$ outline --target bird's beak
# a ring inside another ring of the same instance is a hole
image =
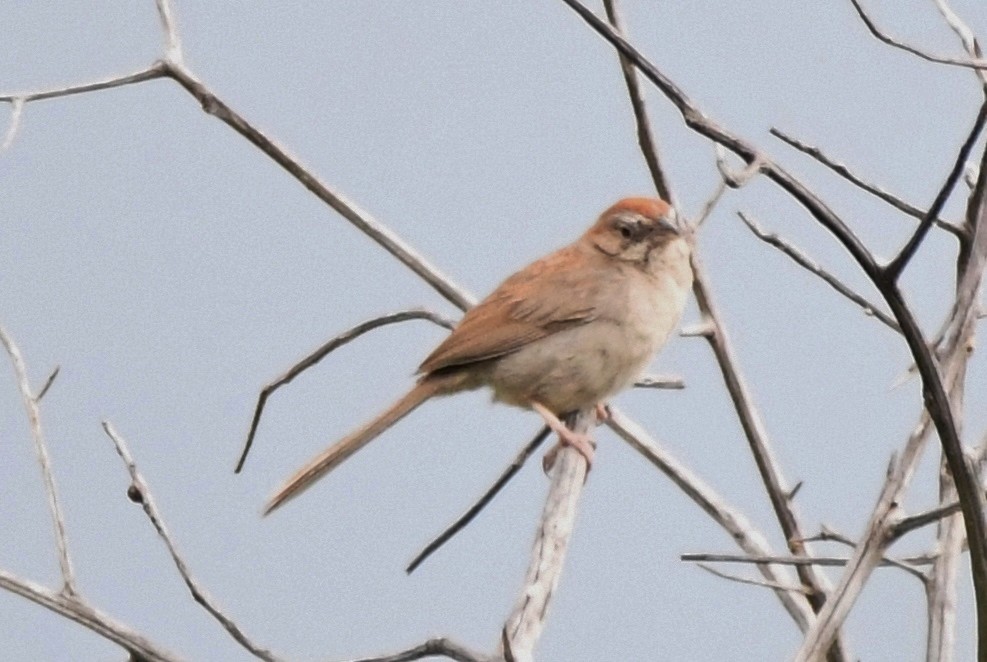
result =
[[[665,215],[660,218],[654,228],[661,234],[667,233],[680,234],[682,229],[677,214],[674,209],[670,209]]]

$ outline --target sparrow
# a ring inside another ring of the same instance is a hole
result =
[[[672,207],[660,198],[624,198],[606,210],[590,228],[574,242],[538,260],[510,276],[480,303],[467,312],[451,334],[419,365],[415,386],[380,415],[320,453],[281,487],[265,506],[265,516],[296,496],[430,398],[488,386],[495,401],[536,411],[564,444],[579,450],[591,467],[594,449],[589,436],[569,430],[559,417],[592,406],[601,411],[607,400],[634,382],[678,326],[692,283],[690,231],[679,223]]]

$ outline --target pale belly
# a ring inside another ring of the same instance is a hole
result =
[[[490,379],[495,399],[514,405],[525,406],[533,400],[540,403],[557,413],[563,413],[594,405],[607,399],[633,382],[651,359],[651,346],[643,347],[640,340],[631,342],[624,331],[611,323],[592,323],[585,326],[567,330],[535,342],[513,354],[500,358],[492,368]]]
[[[488,377],[496,400],[519,406],[527,406],[533,400],[560,414],[595,405],[607,400],[636,381],[678,324],[681,307],[679,302],[666,299],[649,301],[646,309],[629,316],[622,323],[601,319],[548,336],[494,362]]]

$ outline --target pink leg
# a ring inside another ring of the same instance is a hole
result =
[[[594,448],[592,440],[588,434],[577,433],[567,428],[557,416],[543,405],[533,401],[530,407],[540,414],[547,425],[559,435],[560,443],[574,448],[587,460],[587,473],[592,466],[594,454]],[[555,456],[558,451],[558,445],[547,453],[543,462],[543,466],[547,471],[554,463]]]
[[[610,409],[608,404],[600,402],[602,403],[597,403],[596,408],[597,421],[600,423],[607,421],[611,418],[611,414]]]

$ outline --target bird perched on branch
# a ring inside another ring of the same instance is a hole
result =
[[[534,410],[560,438],[560,443],[576,448],[591,465],[594,451],[589,435],[573,433],[558,417],[585,408],[602,407],[606,400],[632,384],[677,327],[691,287],[690,243],[671,206],[656,198],[626,198],[613,205],[575,242],[542,258],[509,277],[484,300],[466,313],[456,328],[419,366],[417,382],[406,394],[376,418],[326,449],[298,472],[270,499],[265,514],[283,505],[430,398],[489,386],[496,401]]]

